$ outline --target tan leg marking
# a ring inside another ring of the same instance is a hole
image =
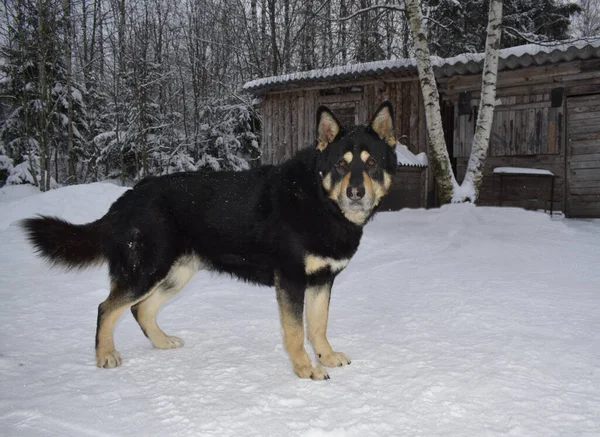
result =
[[[135,302],[125,302],[121,299],[114,296],[118,293],[113,289],[108,297],[99,307],[99,312],[96,337],[96,362],[98,367],[109,368],[113,368],[121,365],[121,357],[115,348],[113,334],[114,326],[121,314]]]
[[[304,347],[304,330],[302,316],[300,313],[300,319],[294,312],[283,291],[277,287],[277,300],[279,305],[280,319],[283,330],[283,338],[284,346],[292,362],[294,370],[298,377],[303,378],[310,378],[316,380],[330,379],[324,368],[320,366],[313,367],[312,363]]]
[[[306,312],[308,332],[308,337],[318,357],[320,363],[329,367],[338,367],[350,364],[350,359],[344,354],[340,352],[335,352],[331,347],[326,337],[326,333],[328,321],[330,290],[330,286],[321,286],[319,287],[308,287],[306,291]]]
[[[170,349],[182,347],[185,343],[181,338],[167,335],[158,325],[156,319],[157,314],[161,306],[169,299],[175,296],[189,281],[200,267],[199,261],[193,257],[184,257],[177,261],[171,269],[165,279],[158,284],[150,296],[132,307],[132,311],[143,332],[150,340],[155,348],[162,349]]]
[[[184,343],[182,339],[174,336],[169,336],[163,332],[156,322],[156,316],[162,304],[172,296],[162,288],[158,288],[155,292],[150,295],[147,299],[135,305],[132,311],[137,321],[145,334],[150,340],[155,348],[164,349],[169,349],[182,347]]]

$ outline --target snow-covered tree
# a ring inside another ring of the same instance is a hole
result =
[[[580,38],[598,37],[600,34],[600,0],[579,0],[577,3],[581,9],[579,13],[573,18],[572,32],[573,36]]]
[[[242,170],[249,169],[253,163],[259,159],[260,153],[257,136],[253,132],[252,124],[254,116],[247,105],[241,104],[220,106],[207,105],[202,109],[201,118],[205,122],[201,127],[200,141],[198,145],[199,159],[196,164],[198,169],[224,170]]]
[[[423,0],[422,5],[425,17],[426,30],[432,54],[443,57],[449,57],[464,53],[479,53],[484,51],[486,38],[486,26],[490,0]],[[510,47],[535,42],[547,42],[569,38],[569,28],[571,17],[580,9],[575,3],[558,0],[505,0],[503,4],[504,12],[503,22],[504,34],[500,48]]]
[[[18,0],[9,27],[9,38],[1,48],[3,63],[0,67],[3,78],[0,84],[0,92],[8,103],[8,115],[0,124],[0,136],[4,142],[7,155],[13,160],[15,173],[18,169],[24,175],[22,163],[28,161],[28,175],[24,180],[39,185],[42,190],[50,188],[51,180],[65,181],[68,173],[67,164],[69,154],[67,136],[72,128],[73,157],[82,155],[85,146],[87,127],[83,92],[77,81],[71,81],[68,88],[62,37],[63,25],[59,18],[59,2],[50,0],[40,1]],[[13,178],[9,176],[8,181],[18,182],[22,177]],[[71,97],[66,93],[70,87]]]

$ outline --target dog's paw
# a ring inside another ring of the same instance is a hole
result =
[[[332,353],[328,354],[319,354],[318,358],[320,363],[325,366],[330,367],[339,367],[351,364],[351,360],[344,354],[340,352],[336,352],[332,351]]]
[[[184,342],[181,338],[174,336],[165,336],[165,337],[154,343],[154,347],[161,349],[170,349],[179,348],[184,346]]]
[[[311,365],[306,365],[308,366],[295,367],[294,370],[298,377],[305,379],[309,378],[315,380],[326,380],[330,379],[330,378],[327,372],[322,366],[318,365],[314,367]]]
[[[97,353],[97,366],[103,368],[112,368],[117,367],[121,365],[122,361],[120,354],[115,350],[112,351]]]

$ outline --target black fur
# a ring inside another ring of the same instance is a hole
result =
[[[28,239],[33,245],[37,252],[53,264],[61,265],[68,268],[81,268],[96,264],[104,261],[104,253],[101,245],[103,236],[98,222],[81,225],[75,225],[56,217],[41,216],[34,218],[24,219],[20,223],[26,234]]]

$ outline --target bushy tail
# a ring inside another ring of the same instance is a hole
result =
[[[104,260],[102,245],[105,237],[101,234],[98,221],[82,225],[76,225],[55,217],[40,216],[35,218],[24,219],[19,224],[38,253],[54,265],[59,265],[70,269],[75,268],[81,268],[101,264]]]

